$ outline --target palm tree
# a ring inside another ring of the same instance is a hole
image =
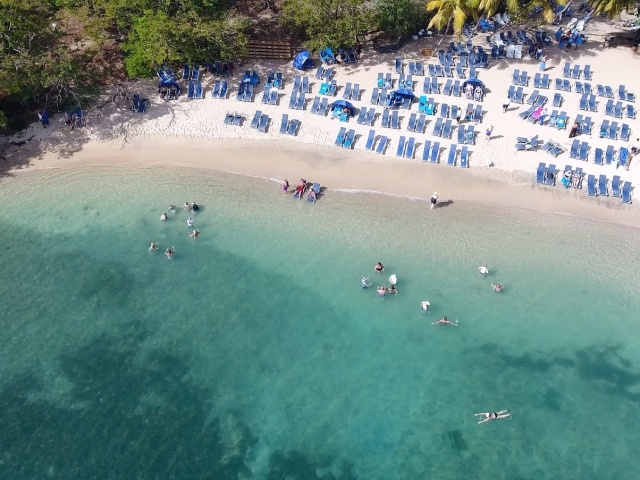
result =
[[[605,13],[608,17],[617,17],[624,9],[630,13],[635,10],[635,0],[592,0],[588,3],[593,7],[593,14]]]
[[[462,30],[467,19],[470,17],[477,21],[478,16],[475,10],[468,4],[467,0],[429,0],[426,5],[426,10],[430,12],[437,10],[437,12],[429,23],[427,28],[433,27],[440,29],[446,26],[445,33],[448,33],[452,25],[455,34],[459,39],[462,34]]]

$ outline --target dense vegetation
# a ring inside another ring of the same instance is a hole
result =
[[[0,127],[20,127],[26,118],[32,120],[35,109],[48,108],[50,112],[81,104],[94,95],[103,84],[126,78],[150,77],[156,66],[163,63],[198,62],[242,57],[246,52],[247,38],[251,31],[249,20],[235,13],[224,0],[0,0]],[[280,26],[289,34],[302,40],[312,50],[353,44],[357,36],[365,32],[380,31],[390,37],[405,35],[427,25],[459,33],[466,21],[505,10],[521,15],[541,6],[544,18],[549,21],[554,16],[547,0],[520,0],[367,0],[267,0],[268,7],[280,4]],[[634,7],[634,0],[589,0],[595,9],[613,15]]]

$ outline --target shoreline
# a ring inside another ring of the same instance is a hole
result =
[[[533,175],[518,171],[510,172],[494,169],[462,169],[441,164],[433,165],[414,160],[405,160],[352,151],[343,151],[304,144],[292,144],[288,142],[215,140],[165,139],[151,137],[133,140],[123,147],[116,149],[111,143],[94,141],[87,143],[82,150],[65,159],[51,151],[35,163],[25,168],[12,170],[15,174],[53,169],[81,169],[89,167],[123,167],[151,168],[156,167],[202,169],[281,183],[286,178],[292,184],[302,177],[320,183],[330,191],[346,194],[368,194],[427,202],[434,191],[438,191],[442,200],[492,207],[497,207],[566,216],[635,228],[640,228],[640,212],[614,198],[587,197],[585,190],[565,189],[558,185],[554,187],[541,187],[534,183]]]

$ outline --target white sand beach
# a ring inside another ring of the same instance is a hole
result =
[[[205,99],[189,100],[184,93],[177,101],[165,102],[158,98],[156,81],[145,82],[138,92],[152,101],[145,114],[133,113],[113,102],[107,102],[100,112],[95,108],[87,110],[87,128],[67,130],[62,115],[56,115],[46,130],[37,122],[11,140],[30,140],[20,147],[9,147],[3,171],[121,164],[148,166],[167,165],[204,168],[294,182],[301,177],[320,182],[330,189],[380,192],[426,200],[436,189],[445,200],[506,205],[588,217],[640,227],[637,205],[622,205],[619,198],[586,196],[586,177],[582,189],[563,188],[559,179],[566,164],[584,169],[585,174],[606,175],[609,180],[615,175],[640,187],[640,166],[633,159],[629,168],[593,164],[595,148],[630,147],[640,135],[640,119],[606,117],[605,111],[606,98],[597,96],[597,112],[579,111],[580,94],[574,91],[573,79],[571,92],[561,92],[563,99],[560,109],[551,106],[555,78],[562,78],[563,64],[591,65],[593,90],[598,85],[610,86],[617,97],[619,84],[636,94],[635,68],[640,56],[627,47],[603,49],[602,38],[618,27],[598,17],[587,24],[588,43],[577,50],[560,51],[555,44],[546,48],[551,86],[549,90],[537,89],[548,98],[548,113],[555,109],[568,113],[568,128],[561,130],[547,126],[534,125],[517,116],[530,105],[513,103],[505,114],[501,107],[515,69],[527,71],[530,79],[524,95],[533,93],[533,75],[539,71],[538,62],[529,58],[490,60],[490,69],[479,69],[478,77],[486,86],[482,122],[473,123],[476,133],[475,145],[470,145],[469,169],[446,166],[446,152],[458,136],[455,128],[451,139],[442,139],[439,165],[421,162],[423,143],[431,138],[435,117],[429,117],[425,133],[407,132],[408,115],[419,110],[415,101],[410,110],[400,110],[400,130],[381,128],[382,106],[376,106],[376,117],[373,127],[358,125],[354,117],[347,123],[310,113],[309,108],[322,83],[315,79],[315,69],[307,72],[311,86],[304,111],[288,109],[294,74],[290,61],[239,64],[229,80],[229,94],[226,99],[211,98],[213,76],[204,75]],[[414,41],[395,54],[378,54],[366,49],[357,65],[335,65],[338,92],[335,99],[341,99],[345,83],[360,84],[360,101],[351,100],[355,107],[372,107],[369,101],[379,73],[391,73],[395,82],[399,78],[394,69],[394,57],[401,56],[406,68],[407,62],[437,63],[437,57],[422,57],[422,48],[448,48],[450,36]],[[277,105],[261,104],[263,84],[258,85],[252,102],[235,101],[235,91],[245,69],[258,70],[263,81],[268,70],[283,72],[284,82]],[[580,134],[576,139],[590,143],[589,162],[569,158],[569,130],[578,113],[591,116],[594,125],[591,135]],[[556,158],[540,150],[515,152],[516,138],[537,135],[541,141],[553,140],[563,146],[566,151]],[[600,125],[605,118],[627,124],[631,131],[630,142],[599,138]],[[538,162],[554,164],[559,172],[556,186],[542,186],[534,183]],[[391,140],[384,156],[365,151],[364,147],[370,127]],[[396,148],[400,136],[415,137],[418,145],[414,159],[396,158]],[[333,146],[339,128],[355,129],[357,136],[353,150]],[[297,136],[279,134],[282,115],[302,121]],[[268,115],[271,121],[266,134],[248,126],[257,109]],[[440,94],[433,96],[437,105],[444,103],[465,108],[470,99]],[[223,121],[227,112],[240,113],[245,119],[242,126],[224,126]],[[421,95],[423,78],[413,76],[415,95]],[[476,35],[473,44],[485,46],[484,35]],[[484,138],[487,127],[494,126],[490,141]]]

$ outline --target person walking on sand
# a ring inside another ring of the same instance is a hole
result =
[[[456,323],[449,321],[447,317],[445,316],[439,320],[437,322],[433,322],[430,324],[435,325],[450,325],[458,327],[457,321]]]
[[[479,270],[480,275],[482,278],[489,273],[488,266],[486,263],[478,268]]]
[[[491,138],[491,137],[493,130],[493,128],[495,127],[491,126],[488,128],[487,129],[485,133],[486,135],[485,137],[488,142]]]
[[[511,100],[508,96],[502,101],[503,112],[506,113],[510,105]]]
[[[485,412],[473,414],[478,417],[483,417],[485,418],[477,423],[480,424],[487,422],[491,420],[500,419],[511,417],[509,410],[504,410],[497,412]]]

